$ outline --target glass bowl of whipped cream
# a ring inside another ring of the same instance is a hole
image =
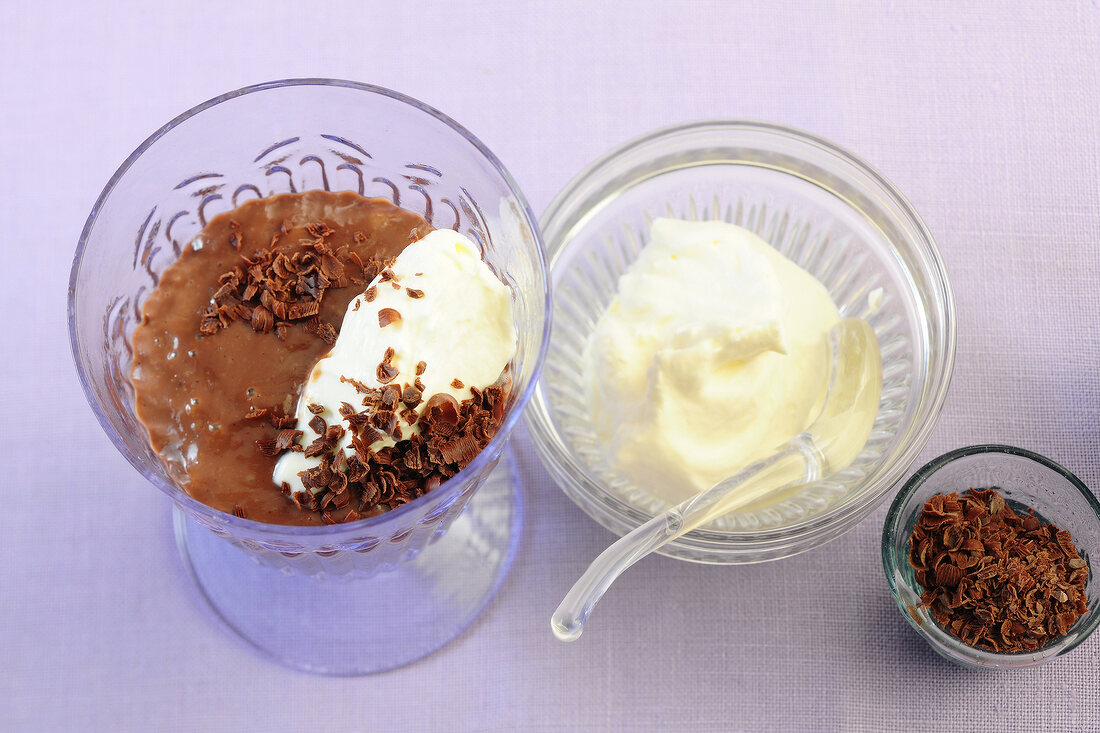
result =
[[[888,180],[857,157],[820,138],[779,125],[740,121],[701,121],[659,130],[621,146],[586,168],[559,193],[541,219],[554,293],[553,325],[546,364],[525,418],[545,466],[567,495],[592,518],[621,536],[659,513],[773,452],[812,423],[825,401],[829,328],[843,318],[862,318],[872,326],[880,348],[882,387],[877,414],[861,451],[845,468],[813,482],[794,482],[682,536],[658,551],[696,563],[733,564],[773,560],[809,550],[841,535],[866,517],[904,476],[934,428],[951,380],[956,334],[954,303],[946,272],[932,236],[910,204]]]

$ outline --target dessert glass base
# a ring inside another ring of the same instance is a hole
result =
[[[448,643],[466,629],[481,613],[495,595],[511,567],[522,528],[524,497],[511,449],[506,447],[495,469],[491,471],[444,535],[392,569],[362,581],[324,574],[308,575],[291,573],[259,563],[255,555],[216,536],[177,507],[174,512],[176,540],[186,568],[206,606],[226,628],[256,650],[282,664],[313,673],[346,676],[380,672],[414,662]]]

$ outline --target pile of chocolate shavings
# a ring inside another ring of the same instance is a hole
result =
[[[970,490],[962,494],[934,495],[925,505],[910,538],[909,560],[918,582],[925,588],[921,601],[939,625],[966,644],[998,652],[1034,651],[1065,633],[1087,609],[1084,589],[1090,573],[1087,562],[1081,557],[1069,533],[1052,524],[1044,524],[1031,509],[1023,517],[1012,510],[996,490]]]
[[[319,512],[325,523],[347,522],[388,511],[429,492],[467,466],[498,431],[508,397],[510,382],[507,375],[483,391],[471,387],[471,397],[461,402],[446,393],[431,396],[420,414],[415,411],[423,399],[423,385],[418,377],[413,385],[388,384],[380,388],[372,388],[347,378],[363,397],[363,410],[344,402],[339,411],[343,425],[329,425],[316,412],[324,411],[319,405],[308,426],[316,437],[304,448],[296,443],[282,450],[304,450],[306,456],[319,456],[320,464],[299,474],[308,491],[295,494],[285,482],[282,487],[283,494],[303,510]],[[271,447],[282,447],[286,443],[281,430],[276,438],[256,442],[266,456]],[[336,445],[350,431],[354,455],[346,456]],[[370,447],[385,434],[397,441],[392,445],[374,450]],[[405,438],[399,422],[420,427]]]
[[[318,315],[324,293],[330,288],[342,288],[351,284],[364,285],[372,281],[386,263],[371,259],[365,262],[346,246],[332,247],[328,240],[335,231],[319,221],[305,227],[312,240],[304,240],[293,246],[277,246],[288,229],[285,222],[268,247],[256,250],[251,256],[240,255],[242,262],[219,276],[220,288],[213,294],[212,303],[201,313],[200,334],[211,335],[238,319],[248,321],[254,330],[265,334],[273,332],[280,338],[285,338],[286,328],[295,323],[302,323],[307,330],[331,345],[336,342],[337,331],[334,326],[321,320]],[[239,251],[242,243],[239,225],[231,221],[230,244]]]

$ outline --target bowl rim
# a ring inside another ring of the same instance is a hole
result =
[[[1061,636],[1039,650],[1007,653],[984,650],[964,644],[961,640],[945,631],[934,621],[930,624],[918,624],[904,606],[904,602],[899,593],[896,576],[900,571],[901,563],[894,549],[899,532],[903,511],[923,484],[939,470],[958,460],[978,455],[995,454],[1015,456],[1029,460],[1059,474],[1084,498],[1100,522],[1100,502],[1083,481],[1067,468],[1047,457],[1030,450],[1006,444],[989,443],[972,445],[951,450],[927,462],[908,479],[893,500],[885,518],[881,538],[881,553],[884,571],[893,597],[900,611],[912,627],[939,653],[956,661],[964,660],[982,667],[1010,667],[1027,666],[1055,658],[1072,650],[1090,636],[1100,625],[1100,611],[1092,608],[1093,617],[1077,632],[1077,636],[1070,643],[1058,646]],[[1095,573],[1090,566],[1090,582],[1096,582]]]
[[[557,193],[540,218],[550,263],[551,282],[566,240],[560,233],[561,220],[577,202],[585,203],[592,193],[588,182],[621,159],[671,137],[695,133],[749,133],[811,147],[868,179],[875,190],[897,209],[898,220],[912,228],[912,239],[935,289],[933,296],[942,309],[943,318],[938,340],[932,340],[930,348],[939,353],[942,366],[940,378],[925,397],[927,419],[912,424],[912,437],[893,464],[882,474],[876,491],[856,495],[807,518],[774,528],[746,530],[695,529],[683,535],[685,540],[696,540],[719,552],[753,546],[764,549],[764,543],[794,542],[836,525],[847,515],[864,519],[908,471],[934,431],[952,382],[957,342],[956,307],[945,264],[929,229],[906,197],[884,175],[860,157],[819,136],[778,123],[732,118],[716,118],[685,122],[661,127],[618,145],[582,169]],[[568,473],[559,459],[565,457],[586,481],[602,487],[604,496],[592,497],[613,518],[639,522],[652,518],[605,488],[570,451],[560,457],[552,444],[559,434],[547,416],[541,378],[530,407],[524,418],[543,462],[555,472]],[[824,539],[829,542],[855,527],[857,521]],[[676,540],[669,546],[699,549],[699,545],[685,545]],[[570,490],[558,480],[559,487],[577,503]],[[594,209],[579,214],[578,222],[593,214]],[[858,215],[865,214],[844,198]],[[591,515],[605,526],[604,518]]]
[[[305,86],[342,88],[389,98],[427,114],[456,133],[472,146],[500,176],[515,199],[534,238],[535,259],[544,276],[543,303],[545,313],[530,381],[523,393],[517,396],[496,434],[469,464],[431,493],[439,495],[448,484],[458,486],[480,473],[499,454],[532,396],[544,363],[549,344],[553,312],[551,281],[546,249],[539,224],[522,190],[502,162],[478,137],[452,118],[434,107],[402,93],[378,85],[343,79],[319,77],[278,79],[245,86],[213,97],[180,113],[147,137],[116,169],[95,201],[79,236],[68,283],[66,316],[72,357],[87,401],[106,435],[126,460],[148,481],[192,513],[214,517],[221,525],[246,532],[253,536],[318,538],[368,530],[373,526],[387,524],[419,508],[427,494],[384,513],[352,522],[332,525],[279,525],[235,516],[198,501],[173,483],[162,481],[142,470],[143,462],[131,452],[100,410],[85,369],[76,326],[76,298],[79,277],[90,235],[106,202],[124,176],[140,157],[159,140],[178,126],[208,109],[241,96],[284,88]]]

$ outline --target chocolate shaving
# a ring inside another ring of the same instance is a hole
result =
[[[398,372],[397,368],[393,366],[391,362],[395,355],[395,350],[391,347],[387,347],[382,362],[377,366],[376,374],[378,381],[382,384],[387,384],[392,381],[397,376]]]
[[[330,345],[335,344],[338,334],[337,330],[330,324],[321,320],[320,318],[315,317],[306,321],[305,327],[307,332],[316,336]]]
[[[423,375],[426,370],[427,365],[425,361],[419,361],[416,366],[415,372],[415,376],[419,376]]]
[[[328,278],[333,281],[338,280],[344,277],[345,269],[343,264],[333,255],[329,252],[322,253],[321,266],[321,272]]]
[[[456,378],[451,381],[451,386],[456,389],[461,389],[465,386],[463,382],[457,378]]]
[[[458,436],[453,440],[442,445],[440,449],[444,459],[448,463],[467,465],[480,451],[480,447],[477,440],[471,435],[467,434]]]
[[[358,429],[357,433],[352,436],[352,445],[360,462],[369,462],[371,458],[370,446],[382,437],[381,433],[377,431],[374,427],[368,424]]]
[[[254,331],[265,333],[270,333],[274,325],[274,318],[271,312],[265,307],[261,305],[255,308],[252,313],[251,321],[251,325]]]
[[[377,287],[372,285],[366,290],[364,294],[364,298],[366,302],[370,302],[374,301],[377,295]]]
[[[351,501],[351,493],[345,490],[331,495],[330,496],[329,500],[333,508],[340,509],[348,505]],[[336,474],[339,476],[343,476],[343,474]],[[343,478],[346,484],[346,477]]]
[[[320,435],[304,449],[304,455],[308,458],[331,453],[336,447],[336,442],[330,440],[324,435]]]
[[[277,456],[281,451],[277,447],[277,443],[276,439],[260,439],[255,442],[262,455],[269,457]]]
[[[389,410],[393,410],[396,408],[401,396],[401,390],[396,384],[389,384],[382,389],[379,404],[382,409]]]
[[[350,428],[356,429],[368,424],[370,421],[369,417],[366,413],[360,412],[362,413],[354,413],[345,418]]]
[[[311,413],[315,415],[319,415],[325,411],[325,407],[323,405],[315,403],[311,403],[307,406],[307,410]]]
[[[319,301],[313,300],[303,300],[289,306],[286,310],[286,315],[283,319],[297,320],[316,315],[319,313],[320,307]]]
[[[424,465],[423,457],[419,451],[415,450],[409,450],[403,455],[402,460],[407,468],[413,471],[420,471]]]
[[[296,424],[296,418],[290,415],[277,414],[273,413],[268,417],[273,427],[277,429],[287,428]]]
[[[242,518],[247,518],[247,513],[245,509],[239,504],[235,504],[232,511],[233,515]]]
[[[257,408],[253,406],[245,416],[244,416],[246,420],[252,420],[261,419],[268,416],[271,412],[266,408]]]
[[[384,434],[391,434],[397,423],[397,416],[395,411],[382,409],[374,412],[370,419],[371,425]]]
[[[333,229],[323,222],[320,221],[311,223],[306,226],[306,231],[312,236],[322,240],[334,233]]]
[[[309,421],[308,425],[313,432],[319,435],[324,434],[327,426],[326,422],[320,415],[316,415]]]
[[[396,309],[390,308],[383,308],[378,311],[378,319],[379,327],[383,328],[395,322],[399,322],[402,318],[401,314]]]
[[[297,439],[303,435],[303,431],[286,428],[280,431],[276,438],[275,448],[279,452],[290,450],[301,450],[301,447],[296,443]]]
[[[461,408],[457,400],[450,395],[443,393],[438,393],[429,398],[421,419],[425,424],[422,429],[429,434],[447,437],[454,434],[459,422]]]
[[[211,304],[204,309],[201,315],[200,326],[199,330],[201,335],[211,335],[216,333],[220,329],[226,327],[239,316],[236,307],[232,308],[215,304]]]
[[[241,232],[241,225],[236,220],[231,220],[229,223],[230,230],[229,243],[238,252],[243,244],[243,235]]]
[[[419,405],[422,400],[422,392],[414,386],[406,384],[402,390],[400,400],[404,404],[409,408],[414,408]]]
[[[359,394],[371,396],[375,396],[378,394],[379,390],[370,386],[355,378],[344,376],[339,377],[341,382],[351,384]]]
[[[419,299],[424,297],[424,293],[422,290],[410,288],[406,288],[406,292],[409,298],[415,299]]]
[[[236,284],[235,279],[230,278],[225,280],[219,289],[213,294],[213,301],[216,306],[227,306],[231,305],[235,308],[241,302],[236,298],[235,289]]]
[[[376,376],[379,382],[383,384],[387,384],[393,381],[399,373],[396,367],[391,364],[383,362],[377,366]]]

